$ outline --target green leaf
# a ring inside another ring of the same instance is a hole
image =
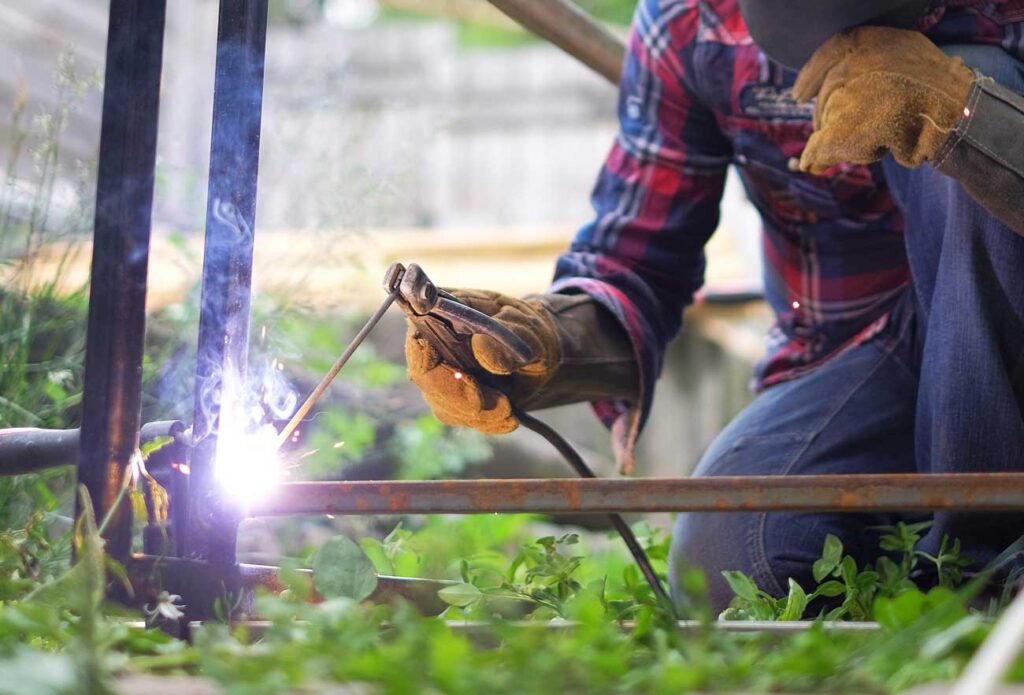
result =
[[[840,575],[843,581],[848,587],[852,588],[856,586],[857,572],[857,565],[855,560],[850,556],[845,556],[840,564]]]
[[[143,443],[139,449],[144,457],[148,457],[153,453],[161,449],[165,446],[173,443],[174,439],[169,436],[156,436],[153,440]]]
[[[459,583],[444,588],[438,591],[438,596],[444,601],[450,605],[462,608],[470,605],[478,601],[483,595],[477,587],[468,583]]]
[[[916,590],[906,591],[893,599],[883,597],[876,600],[873,610],[874,617],[881,625],[891,630],[898,630],[909,626],[921,616],[925,603],[925,595]]]
[[[757,586],[751,579],[741,572],[737,571],[730,571],[726,570],[721,573],[735,594],[741,598],[751,602],[755,602],[759,600],[759,591]]]
[[[789,592],[786,601],[786,605],[784,610],[779,617],[779,620],[786,621],[796,621],[802,618],[808,602],[807,595],[797,582],[790,578],[789,581]]]
[[[812,568],[812,574],[816,582],[820,582],[831,574],[836,566],[836,565],[823,558],[814,561]]]
[[[828,534],[826,537],[821,558],[834,566],[838,565],[841,559],[843,550],[843,545],[839,538],[833,534]]]
[[[825,597],[837,597],[843,595],[846,590],[845,586],[840,582],[835,580],[830,580],[819,585],[817,589],[810,595],[810,601],[820,596]]]
[[[345,536],[336,536],[326,542],[314,556],[312,564],[314,585],[319,593],[326,598],[344,597],[362,601],[373,592],[377,584],[377,576],[373,564],[363,551],[355,543]]]

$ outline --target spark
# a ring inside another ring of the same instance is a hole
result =
[[[261,335],[260,339],[261,343],[266,341],[267,333],[267,327],[264,323],[261,327]]]
[[[185,463],[172,463],[171,465],[172,469],[176,470],[184,475],[190,475],[190,466]]]
[[[336,518],[335,515],[331,514],[325,514],[326,518],[332,520]]]
[[[300,455],[299,459],[304,459],[317,454],[320,450],[319,448],[315,448]]]
[[[338,449],[343,447],[345,443],[344,441],[337,441],[333,446],[334,449]]]
[[[460,371],[456,371],[453,375],[456,380],[461,380],[463,377],[463,373]]]
[[[277,365],[277,369],[280,371],[284,371],[285,367],[283,362],[278,361]]]
[[[791,305],[794,310],[799,310],[801,305],[799,301],[793,301]]]

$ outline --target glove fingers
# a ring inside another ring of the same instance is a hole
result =
[[[471,343],[474,355],[482,367],[493,374],[507,375],[520,370],[528,373],[549,368],[542,363],[542,359],[545,354],[545,347],[541,340],[542,335],[553,332],[553,327],[548,326],[540,317],[540,313],[523,308],[523,302],[516,304],[506,304],[492,317],[508,328],[528,345],[535,358],[532,363],[525,363],[511,350],[500,341],[488,335],[478,334],[472,336]]]
[[[896,119],[899,115],[886,106],[873,109],[864,108],[867,103],[860,88],[869,86],[861,78],[852,82],[846,87],[833,93],[825,107],[819,128],[810,138],[801,156],[800,169],[817,175],[840,163],[868,164],[881,158],[894,140],[894,136],[900,129]]]
[[[486,290],[466,289],[451,289],[446,291],[453,295],[457,300],[486,315],[491,316],[495,316],[506,303],[507,298],[500,293]]]
[[[817,95],[826,77],[833,67],[851,52],[855,45],[849,34],[844,32],[833,36],[820,47],[815,52],[799,73],[793,88],[793,97],[800,102],[809,101]]]
[[[405,346],[408,376],[415,381],[417,376],[423,374],[436,367],[441,362],[440,357],[430,342],[419,337],[416,327],[412,322],[407,320],[407,330]]]
[[[414,378],[414,382],[422,391],[425,399],[437,418],[445,424],[470,427],[486,433],[504,433],[515,429],[518,423],[511,413],[511,406],[507,397],[494,389],[483,387],[474,379],[445,364],[442,364]]]

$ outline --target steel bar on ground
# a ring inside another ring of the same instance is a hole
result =
[[[300,482],[283,484],[262,501],[249,507],[251,517],[299,514],[383,514],[570,513],[793,510],[806,511],[938,510],[1005,511],[1024,509],[1024,473],[993,473],[989,474],[926,474],[714,477],[675,479],[538,479],[374,482]]]
[[[569,0],[489,0],[495,7],[528,30],[549,41],[600,74],[613,84],[618,85],[623,63],[625,48],[622,41]]]
[[[142,366],[145,328],[145,301],[150,238],[165,11],[165,0],[111,0],[110,5],[97,182],[97,191],[87,333],[78,479],[89,492],[97,518],[102,518],[116,504],[131,459],[138,446],[141,405]],[[131,516],[126,495],[107,528],[107,552],[122,562],[130,552]]]
[[[211,149],[193,427],[193,449],[187,506],[179,496],[175,503],[175,527],[186,531],[178,536],[178,554],[228,564],[235,562],[235,528],[217,490],[214,467],[219,429],[233,416],[242,417],[247,361],[256,198],[262,105],[268,0],[220,0]]]

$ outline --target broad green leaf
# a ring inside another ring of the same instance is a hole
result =
[[[796,581],[791,578],[789,580],[789,590],[785,608],[779,617],[780,621],[793,621],[800,620],[803,616],[808,600],[805,592]]]
[[[873,610],[874,618],[883,626],[891,630],[897,630],[907,627],[920,617],[925,604],[925,595],[916,590],[906,591],[894,598],[880,598],[875,602]]]
[[[740,571],[722,571],[723,576],[736,595],[750,602],[754,602],[759,600],[759,590],[755,583]]]
[[[449,586],[438,591],[438,596],[444,601],[450,605],[458,607],[466,607],[478,601],[483,595],[477,587],[468,583],[461,583]]]
[[[319,593],[326,598],[335,598],[339,597],[362,600],[373,592],[377,584],[377,575],[373,564],[363,551],[355,543],[345,536],[336,536],[325,543],[315,554],[312,563],[314,585]]]
[[[839,538],[832,534],[828,534],[826,537],[821,558],[834,566],[838,565],[841,559],[843,550],[843,545]]]
[[[846,590],[845,586],[841,582],[834,580],[830,580],[819,585],[817,589],[812,594],[810,598],[812,600],[820,596],[827,597],[836,597],[844,594]]]
[[[820,582],[830,575],[836,567],[836,565],[823,558],[822,558],[815,561],[812,566],[812,574],[816,582]]]

